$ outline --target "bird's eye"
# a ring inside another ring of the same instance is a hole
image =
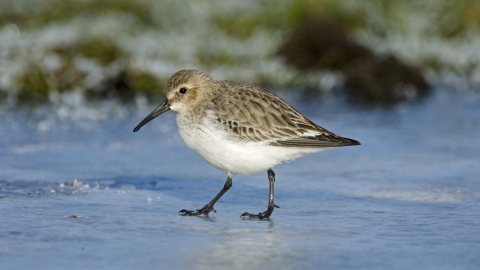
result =
[[[183,87],[178,91],[182,94],[185,94],[187,92],[187,88]]]

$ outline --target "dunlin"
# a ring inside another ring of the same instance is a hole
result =
[[[135,133],[144,125],[158,116],[170,110],[177,111],[176,119],[180,135],[189,148],[193,149],[205,160],[215,167],[228,173],[227,180],[222,190],[207,204],[198,210],[189,210],[183,209],[178,213],[189,216],[205,215],[214,210],[214,205],[218,200],[232,185],[232,174],[250,175],[267,171],[270,187],[267,211],[256,214],[245,212],[241,217],[246,217],[264,219],[269,217],[277,206],[274,202],[274,189],[275,175],[272,169],[275,165],[293,160],[332,147],[359,145],[358,141],[341,137],[317,125],[305,117],[281,98],[259,87],[230,81],[217,81],[205,73],[197,70],[182,70],[177,72],[169,79],[167,87],[166,100],[144,119],[134,130]]]

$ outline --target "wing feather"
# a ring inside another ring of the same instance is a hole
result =
[[[292,147],[318,147],[322,148],[355,145],[361,144],[354,140],[341,137],[315,124],[306,118],[286,102],[277,96],[261,88],[243,84],[227,81],[220,81],[219,84],[223,89],[222,93],[211,101],[206,108],[214,113],[216,122],[222,126],[230,136],[241,141],[262,142],[275,146]]]

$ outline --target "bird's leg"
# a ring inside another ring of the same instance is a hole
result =
[[[228,174],[227,180],[222,189],[215,197],[214,199],[207,204],[201,208],[196,210],[189,210],[183,209],[179,211],[179,214],[185,216],[196,216],[204,214],[204,215],[208,215],[208,213],[212,211],[216,212],[214,208],[213,207],[216,202],[221,198],[223,194],[231,188],[232,184],[232,174],[230,171]]]
[[[274,170],[269,169],[268,172],[269,183],[270,185],[269,198],[268,207],[266,211],[262,213],[257,214],[257,215],[246,212],[241,215],[241,217],[254,218],[262,219],[267,218],[269,218],[275,208],[279,208],[279,206],[275,205],[274,202],[274,191],[275,175],[273,171]]]

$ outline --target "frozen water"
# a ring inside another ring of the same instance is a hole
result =
[[[267,173],[253,176],[233,176],[233,186],[215,206],[217,213],[211,213],[209,217],[181,217],[176,213],[181,209],[196,209],[208,202],[223,186],[227,175],[211,167],[182,143],[175,128],[173,113],[163,115],[135,134],[132,130],[151,108],[117,117],[89,117],[88,128],[78,127],[78,122],[65,119],[49,120],[49,128],[44,131],[38,130],[38,117],[23,111],[0,111],[0,269],[246,269],[478,269],[480,265],[480,96],[471,93],[451,94],[447,91],[437,91],[430,99],[422,103],[399,106],[389,111],[347,109],[338,99],[328,99],[308,103],[294,102],[296,107],[313,121],[334,132],[360,141],[362,146],[328,150],[276,167],[276,203],[282,207],[275,210],[271,220],[241,220],[240,213],[265,210],[268,194]]]

